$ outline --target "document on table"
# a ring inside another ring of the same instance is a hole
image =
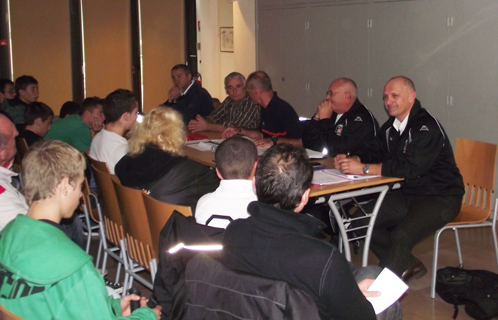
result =
[[[327,185],[344,182],[355,180],[361,180],[370,178],[375,177],[379,177],[374,175],[347,175],[342,173],[337,169],[325,169],[319,170],[314,171],[314,175],[313,177],[312,184],[319,185]]]
[[[408,287],[399,277],[390,270],[385,267],[369,288],[368,291],[380,291],[382,296],[374,297],[367,297],[367,299],[372,305],[376,314],[378,314],[382,312],[394,303],[404,294]]]
[[[202,141],[195,144],[194,143],[190,144],[188,144],[189,147],[202,151],[212,151],[214,152],[219,144],[224,140],[221,139],[210,139],[212,140]]]

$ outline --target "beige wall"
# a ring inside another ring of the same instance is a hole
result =
[[[84,32],[85,54],[86,84],[86,97],[95,96],[104,97],[111,92],[118,88],[132,90],[131,65],[130,8],[128,1],[116,0],[84,0],[82,9],[84,18],[83,25]]]
[[[48,104],[57,115],[63,103],[72,99],[69,9],[68,1],[58,0],[10,0],[11,13],[13,62],[14,77],[26,74],[34,76],[39,82],[40,92],[39,100]],[[117,0],[83,0],[83,23],[85,44],[86,96],[104,96],[118,88],[132,89],[131,62],[130,9],[129,1]],[[184,9],[182,0],[157,1],[153,0],[141,0],[142,19],[144,102],[144,112],[162,103],[167,97],[167,91],[172,85],[170,70],[174,64],[184,63]]]
[[[148,0],[141,0],[142,22],[143,58],[144,103],[143,106],[144,113],[148,111],[167,100],[167,91],[173,86],[170,71],[173,66],[179,63],[185,63],[184,20],[184,9],[182,0],[170,0],[166,1]]]
[[[18,0],[10,2],[11,15],[12,45],[14,79],[24,74],[33,76],[38,80],[40,93],[38,101],[42,101],[51,107],[55,114],[59,113],[60,108],[65,101],[72,99],[69,20],[69,8],[68,1],[58,0]]]

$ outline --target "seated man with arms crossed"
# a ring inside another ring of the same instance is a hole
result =
[[[441,124],[423,108],[418,100],[413,82],[406,77],[400,76],[390,79],[385,85],[383,97],[385,107],[390,116],[381,128],[379,138],[375,140],[370,151],[361,157],[348,158],[343,153],[334,159],[335,167],[348,174],[369,174],[405,178],[401,188],[388,193],[384,199],[376,219],[370,247],[380,260],[379,266],[387,267],[402,277],[405,282],[419,278],[427,272],[426,268],[411,252],[414,246],[423,239],[453,220],[460,211],[464,192],[463,181],[456,164],[450,142]]]
[[[254,144],[249,140],[245,138],[235,136],[225,140],[218,147],[215,152],[216,172],[218,176],[221,180],[220,185],[213,193],[209,193],[200,198],[197,204],[195,218],[197,223],[207,225],[212,227],[225,228],[232,221],[238,219],[243,219],[248,217],[247,207],[250,202],[257,200],[256,196],[253,190],[252,181],[258,158],[257,150]]]
[[[51,108],[45,104],[41,102],[34,102],[26,108],[25,115],[25,121],[26,125],[24,129],[19,132],[19,137],[25,139],[28,146],[30,146],[39,141],[43,141],[43,139],[46,134],[50,129],[54,114]]]
[[[327,92],[326,99],[320,102],[318,106],[317,111],[310,121],[305,122],[303,137],[303,146],[307,148],[322,152],[326,147],[329,155],[334,156],[341,153],[345,154],[349,153],[359,155],[361,151],[368,147],[377,134],[378,130],[378,124],[372,113],[357,99],[357,87],[355,82],[348,78],[340,78],[335,80],[331,83]]]
[[[89,154],[93,159],[107,163],[111,174],[114,174],[114,168],[116,163],[127,153],[129,148],[128,143],[124,136],[134,125],[136,121],[138,109],[138,104],[134,95],[131,91],[123,89],[117,89],[106,97],[103,104],[103,111],[107,122],[104,129],[97,134],[92,141]]]
[[[97,132],[103,128],[103,116],[102,99],[95,97],[91,97],[84,100],[78,114],[68,116],[53,123],[45,138],[47,140],[51,139],[64,141],[81,152],[88,152],[90,148],[92,137],[91,129],[92,131]]]
[[[291,105],[278,97],[276,92],[273,91],[271,82],[269,77],[264,71],[257,71],[250,74],[246,82],[246,89],[252,101],[262,107],[261,114],[261,121],[259,129],[249,129],[242,127],[228,127],[222,134],[222,138],[227,138],[237,134],[243,135],[255,140],[256,146],[270,146],[279,143],[290,143],[298,146],[302,146],[302,127],[297,114]]]
[[[261,107],[253,102],[249,97],[245,88],[245,77],[241,74],[237,72],[233,72],[226,76],[224,82],[226,92],[228,95],[220,106],[213,111],[208,117],[204,118],[198,114],[195,119],[189,121],[188,129],[193,132],[202,131],[215,131],[222,132],[229,127],[241,127],[249,129],[255,129],[259,128],[260,120]]]
[[[286,144],[280,144],[269,149],[258,163],[255,174],[254,183],[258,200],[249,204],[248,209],[251,217],[234,221],[227,226],[222,242],[223,246],[220,261],[230,269],[245,272],[267,278],[285,281],[310,294],[317,306],[322,319],[345,319],[358,320],[377,319],[372,306],[366,299],[366,296],[379,296],[380,292],[367,291],[381,269],[375,266],[362,268],[352,272],[352,267],[338,250],[330,244],[312,237],[325,226],[322,222],[310,216],[299,213],[308,201],[313,173],[312,167],[304,149]],[[378,315],[378,319],[401,319],[401,307],[397,303]]]
[[[79,203],[84,176],[85,160],[77,150],[61,141],[47,141],[33,146],[23,161],[23,174],[26,198],[30,207],[27,216],[19,215],[4,228],[0,240],[0,272],[3,276],[0,283],[0,304],[13,313],[27,319],[119,319],[128,316],[132,319],[160,319],[160,307],[152,309],[146,307],[146,298],[140,301],[141,306],[130,315],[130,300],[140,300],[139,296],[133,295],[117,299],[108,296],[104,281],[92,263],[92,258],[67,238],[59,224],[62,218],[70,218]]]
[[[187,126],[190,120],[195,119],[196,115],[200,115],[202,117],[208,116],[214,109],[213,102],[211,96],[206,89],[199,86],[196,81],[192,79],[192,75],[189,67],[183,64],[178,64],[173,67],[171,71],[171,76],[175,85],[168,91],[168,100],[164,102],[161,106],[169,106],[182,114],[184,122]]]

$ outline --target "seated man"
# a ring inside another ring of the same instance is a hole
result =
[[[454,219],[460,211],[464,192],[463,181],[455,162],[451,144],[441,124],[424,109],[416,98],[414,83],[406,77],[398,76],[389,80],[385,86],[383,97],[385,107],[390,117],[381,128],[379,138],[375,140],[370,152],[360,158],[355,156],[348,158],[343,154],[335,156],[335,167],[348,174],[370,174],[405,178],[404,183],[400,189],[394,190],[386,195],[376,219],[370,247],[380,260],[379,266],[387,267],[402,277],[405,282],[419,278],[427,272],[426,267],[410,252],[417,243]]]
[[[16,96],[11,100],[5,99],[2,103],[0,107],[5,113],[7,113],[14,122],[18,130],[19,130],[24,126],[25,122],[24,115],[26,107],[37,100],[39,94],[38,87],[38,82],[35,78],[31,76],[24,75],[19,77],[15,81],[15,86]]]
[[[84,100],[78,114],[68,116],[53,123],[45,138],[45,139],[60,140],[65,142],[74,147],[81,152],[88,152],[90,148],[92,137],[91,130],[98,132],[103,128],[103,114],[102,99],[95,97],[91,97]]]
[[[252,181],[258,158],[257,150],[254,144],[250,140],[237,136],[224,140],[215,151],[216,173],[221,180],[220,185],[213,193],[209,193],[200,198],[197,204],[195,216],[197,223],[204,224],[213,227],[224,228],[232,221],[238,219],[243,219],[248,217],[247,207],[250,202],[257,200],[256,196],[253,190]]]
[[[9,79],[5,79],[3,78],[1,79],[0,80],[0,104],[6,99],[14,99],[15,95],[14,83]]]
[[[12,220],[19,214],[27,214],[28,208],[24,197],[12,183],[13,178],[18,178],[17,174],[10,170],[13,164],[13,160],[16,153],[16,147],[15,138],[18,134],[15,126],[7,116],[1,113],[0,114],[0,209],[0,231]]]
[[[303,137],[303,147],[322,152],[325,147],[331,157],[341,153],[346,154],[355,154],[357,155],[371,144],[378,131],[378,124],[372,113],[357,99],[357,86],[353,80],[346,78],[340,78],[335,80],[330,84],[326,99],[320,102],[318,106],[317,111],[310,121],[305,122]]]
[[[124,136],[133,126],[136,121],[138,109],[138,104],[134,95],[131,91],[123,89],[118,89],[111,93],[104,99],[103,110],[107,122],[104,129],[97,134],[92,141],[89,154],[92,158],[102,162],[106,162],[111,173],[114,174],[114,169],[115,165],[128,151],[128,143]]]
[[[371,269],[378,269],[357,284],[346,259],[337,249],[330,244],[312,236],[325,226],[322,222],[308,215],[298,214],[305,205],[309,198],[313,170],[305,151],[301,148],[285,144],[280,144],[269,149],[258,163],[254,180],[258,201],[250,203],[248,210],[251,216],[246,219],[236,220],[227,226],[222,243],[221,262],[230,269],[245,272],[267,278],[285,281],[307,292],[315,301],[322,319],[376,319],[372,305],[367,301],[366,296],[379,296],[380,292],[366,291],[374,279],[369,279],[380,271],[378,267],[368,267],[357,270],[357,276],[364,272],[369,273]],[[399,304],[395,304],[378,316],[390,319],[402,319]]]
[[[84,180],[83,172],[85,167],[85,160],[77,150],[60,141],[47,141],[33,147],[24,159],[23,174],[26,198],[30,208],[27,216],[19,215],[4,228],[0,240],[0,271],[3,276],[0,285],[0,304],[13,313],[23,318],[30,319],[118,319],[130,315],[130,301],[141,299],[136,294],[117,299],[108,296],[103,279],[94,266],[91,257],[69,240],[61,230],[59,223],[61,219],[71,217],[79,202],[81,195],[81,185]],[[160,307],[152,309],[146,307],[146,299],[142,299],[140,303],[142,307],[134,311],[132,315],[133,319],[159,319]]]
[[[208,117],[204,118],[198,114],[195,119],[189,121],[188,129],[193,132],[202,131],[215,131],[222,132],[228,127],[241,127],[249,129],[255,129],[259,128],[260,120],[261,107],[253,102],[249,97],[245,88],[245,77],[241,74],[237,72],[233,72],[226,76],[224,82],[226,92],[228,95],[220,106],[213,111]]]
[[[213,111],[214,107],[211,96],[206,89],[200,87],[193,78],[190,70],[185,64],[179,64],[172,67],[171,74],[175,86],[168,91],[168,100],[164,102],[161,106],[169,106],[176,110],[182,114],[184,123],[188,125],[189,121],[193,119],[198,115],[202,117],[208,116]]]
[[[241,127],[229,127],[223,132],[222,137],[227,138],[237,134],[244,135],[256,140],[255,142],[256,146],[270,146],[279,143],[290,143],[298,146],[302,146],[302,127],[297,114],[290,104],[278,97],[276,92],[273,91],[271,82],[269,77],[264,71],[257,71],[250,74],[246,82],[246,89],[252,101],[262,107],[261,116],[261,122],[259,130],[252,130]]]
[[[25,115],[25,128],[19,132],[19,137],[25,139],[28,146],[30,146],[39,141],[43,141],[43,139],[46,134],[50,129],[54,114],[51,108],[44,103],[35,101],[30,105],[26,108]]]

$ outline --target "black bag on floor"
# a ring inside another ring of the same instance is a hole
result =
[[[453,319],[456,319],[458,312],[458,305],[465,304],[465,310],[472,318],[480,320],[487,320],[498,316],[498,274],[484,270],[466,270],[461,268],[449,267],[437,270],[436,283],[436,291],[443,300],[454,305],[455,309]]]

